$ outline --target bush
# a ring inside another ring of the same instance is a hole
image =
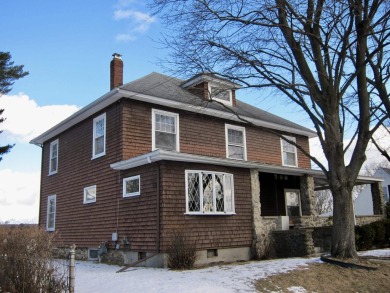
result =
[[[171,242],[167,252],[168,258],[168,266],[173,269],[192,269],[197,258],[196,243],[191,241],[186,237],[182,231],[175,231],[172,233]]]
[[[67,292],[67,280],[65,270],[61,272],[58,263],[56,264],[52,256],[54,234],[50,234],[40,229],[33,227],[22,227],[6,227],[0,228],[0,292],[40,293],[41,292]]]
[[[385,215],[387,219],[390,219],[390,202],[386,202],[385,207]]]
[[[362,226],[356,226],[355,229],[355,241],[357,249],[358,250],[366,250],[372,248],[375,235],[375,230],[369,225],[364,225]]]
[[[386,230],[384,221],[377,221],[369,224],[374,230],[375,231],[375,235],[373,241],[373,245],[377,247],[384,247],[386,244]]]

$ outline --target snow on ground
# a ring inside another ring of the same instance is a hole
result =
[[[310,263],[321,262],[318,258],[292,258],[290,259],[281,259],[265,261],[257,261],[227,265],[222,265],[193,270],[181,271],[173,271],[168,269],[146,268],[129,268],[127,271],[120,273],[115,272],[121,268],[116,266],[83,261],[76,261],[76,286],[75,291],[79,293],[90,292],[112,292],[119,293],[124,292],[161,293],[180,292],[193,293],[204,293],[255,292],[255,281],[262,278],[292,270],[300,266],[305,266]],[[390,250],[374,250],[363,253],[365,255],[386,256],[390,256]],[[305,292],[299,287],[290,288],[292,292]]]

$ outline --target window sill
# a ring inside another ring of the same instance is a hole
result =
[[[284,164],[281,166],[288,167],[298,168],[298,165],[290,165]]]
[[[183,214],[188,215],[200,216],[198,215],[205,216],[229,216],[237,214],[234,212],[225,213],[225,212],[214,213],[210,213],[194,212],[187,212]]]
[[[47,175],[50,176],[54,175],[58,173],[58,171],[54,172],[52,172]]]
[[[123,198],[130,198],[142,196],[140,195],[142,194],[138,193],[136,194],[129,194],[123,195]]]
[[[92,157],[91,160],[92,160],[105,156],[105,152],[103,153]]]
[[[231,160],[242,161],[247,161],[247,160],[245,157],[244,159],[232,158],[227,156],[226,158]]]

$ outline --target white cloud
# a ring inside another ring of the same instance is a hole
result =
[[[377,165],[386,160],[379,152],[373,143],[372,144],[370,140],[366,150],[366,155],[367,159],[363,165],[362,171],[366,165],[373,165],[371,166]],[[328,166],[327,162],[320,143],[318,138],[311,138],[310,141],[310,153],[315,157],[326,167]],[[378,128],[378,130],[374,133],[374,137],[381,147],[385,149],[390,150],[390,136],[388,131],[383,126]],[[352,155],[352,151],[355,146],[355,142],[353,142],[348,150],[345,155],[345,160],[346,164],[349,164]],[[344,140],[344,147],[349,143],[349,140]],[[318,169],[318,167],[313,164],[313,168]]]
[[[9,143],[14,142],[19,142],[26,143],[66,118],[78,110],[78,107],[74,105],[58,105],[40,106],[32,99],[28,96],[20,92],[18,95],[3,95],[0,99],[0,109],[5,109],[3,115],[6,119],[0,126],[5,131],[0,135],[5,137]]]
[[[37,222],[38,217],[39,203],[40,174],[37,172],[28,173],[15,171],[7,169],[0,170],[0,177],[2,182],[6,182],[6,184],[0,184],[0,221],[4,222],[5,221],[13,220],[17,222]]]
[[[114,11],[114,19],[119,21],[123,20],[127,21],[127,24],[129,28],[129,33],[125,34],[120,34],[115,37],[119,41],[131,41],[135,40],[134,33],[142,34],[149,30],[151,24],[155,22],[156,18],[148,13],[144,13],[140,11],[129,9],[118,9]]]
[[[116,36],[116,40],[119,41],[127,42],[129,41],[133,41],[137,38],[131,34],[119,34]]]

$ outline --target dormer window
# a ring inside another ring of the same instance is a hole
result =
[[[225,104],[229,106],[236,106],[235,91],[242,86],[229,80],[222,78],[212,74],[207,73],[203,73],[194,76],[183,83],[181,87],[188,90],[193,94],[205,100],[212,100],[220,102]]]
[[[222,88],[212,84],[209,84],[209,87],[210,99],[219,101],[220,102],[230,105],[232,105],[232,91],[228,89]]]

